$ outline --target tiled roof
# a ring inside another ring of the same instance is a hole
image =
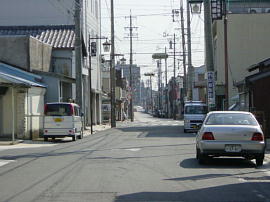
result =
[[[49,26],[0,26],[0,36],[13,35],[29,35],[45,43],[49,44],[55,48],[74,48],[75,36],[75,26],[73,25],[55,25],[51,26],[47,25]]]

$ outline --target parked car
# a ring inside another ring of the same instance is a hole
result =
[[[77,104],[71,103],[66,103],[60,102],[62,103],[55,102],[57,103],[48,103],[45,105],[44,112],[44,131],[43,135],[44,137],[44,141],[48,141],[48,138],[52,138],[54,139],[57,137],[71,137],[74,142],[77,138],[82,139],[83,137],[83,129],[82,118],[83,114],[81,113],[80,108]]]
[[[165,118],[165,112],[163,110],[159,110],[159,118]]]
[[[264,156],[265,152],[265,146],[264,135],[260,126],[256,119],[252,114],[248,112],[232,111],[217,111],[208,113],[200,129],[197,134],[196,139],[196,157],[201,165],[203,163],[210,157],[229,156],[238,156],[243,157],[250,160],[255,158],[256,162],[256,165],[259,166],[263,165]]]

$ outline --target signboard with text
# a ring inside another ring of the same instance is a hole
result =
[[[212,71],[208,72],[207,73],[207,86],[208,102],[208,106],[213,107],[215,107],[215,73]]]

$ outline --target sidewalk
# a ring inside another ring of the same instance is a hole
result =
[[[57,144],[57,140],[56,142],[50,141],[45,142],[43,138],[37,138],[39,139],[29,140],[20,140],[16,139],[13,143],[11,140],[1,140],[0,138],[0,150],[5,149],[21,148],[30,147],[34,147],[49,146],[53,146]],[[110,128],[110,125],[108,124],[102,124],[98,125],[94,125],[93,128],[93,134],[97,133],[97,132],[106,130]],[[91,131],[90,127],[86,127],[86,130],[84,130],[84,137],[91,135]],[[69,140],[70,140],[70,137],[66,137],[61,139],[64,141]]]

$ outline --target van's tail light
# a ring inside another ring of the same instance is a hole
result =
[[[205,132],[202,137],[202,140],[215,140],[215,139],[212,132]]]
[[[74,115],[74,106],[70,104],[69,107],[70,105],[71,115]]]
[[[254,133],[251,140],[254,141],[263,141],[264,139],[263,135],[261,133],[255,132],[257,133]]]
[[[46,115],[47,114],[48,106],[49,105],[45,104],[44,109],[44,114]]]
[[[69,130],[70,135],[71,134],[74,134],[75,133],[74,130]]]

